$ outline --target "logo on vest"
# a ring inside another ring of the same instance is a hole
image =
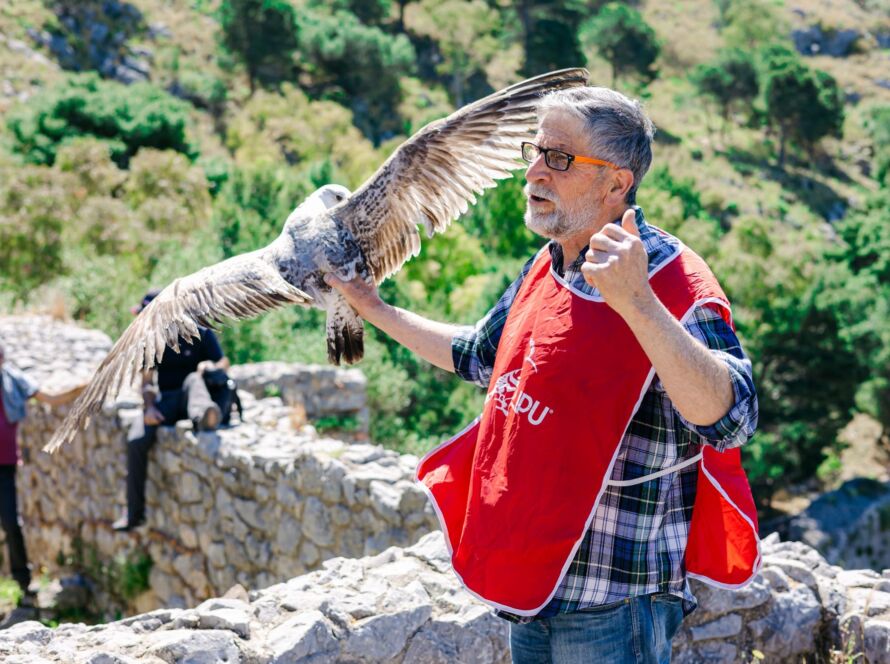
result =
[[[528,422],[534,426],[539,426],[547,415],[553,412],[552,408],[543,405],[526,392],[518,389],[522,368],[504,374],[497,379],[493,388],[487,395],[485,400],[486,404],[493,398],[495,402],[494,407],[503,414],[508,415],[510,409],[519,414],[525,414]],[[535,349],[533,338],[529,344],[528,354],[523,358],[523,364],[528,362],[536,374],[538,369],[533,357]]]

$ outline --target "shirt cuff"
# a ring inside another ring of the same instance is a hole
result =
[[[743,361],[722,351],[714,351],[724,362],[728,369],[734,396],[734,403],[721,419],[710,425],[694,425],[680,415],[681,419],[687,427],[702,437],[709,444],[721,452],[727,449],[740,446],[752,438],[756,425],[757,414],[755,393],[750,377],[750,369],[746,372],[743,367],[736,367],[735,364],[750,363],[747,359]]]
[[[453,363],[456,375],[465,381],[473,383],[483,387],[487,387],[490,377],[486,373],[477,355],[478,332],[474,326],[465,326],[458,329],[452,337],[451,344]]]

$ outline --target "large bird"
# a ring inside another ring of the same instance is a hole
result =
[[[168,345],[178,352],[179,338],[189,340],[198,337],[198,326],[212,326],[227,320],[248,318],[287,304],[321,307],[327,311],[327,351],[332,364],[357,362],[363,355],[363,322],[342,296],[325,283],[324,276],[328,271],[347,281],[357,276],[378,284],[420,252],[419,223],[430,236],[443,230],[475,201],[475,196],[524,165],[518,159],[520,142],[534,132],[537,123],[536,102],[545,92],[587,84],[588,72],[577,67],[545,74],[516,84],[484,98],[424,127],[395,151],[368,181],[352,194],[343,186],[327,185],[314,192],[288,216],[281,235],[265,248],[234,257],[177,280],[165,288],[139,315],[117,341],[45,449],[51,452],[70,441],[107,399],[135,382],[137,376],[155,366]]]

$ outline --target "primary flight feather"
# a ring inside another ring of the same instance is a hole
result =
[[[288,216],[281,235],[264,248],[234,257],[172,282],[142,311],[115,344],[45,449],[51,452],[72,439],[109,396],[114,396],[159,362],[167,345],[178,351],[179,339],[197,339],[199,326],[210,326],[224,321],[252,317],[289,303],[326,309],[327,351],[331,363],[354,363],[363,357],[363,322],[345,299],[323,281],[328,271],[347,281],[357,276],[379,284],[420,251],[419,224],[429,236],[442,231],[476,201],[475,196],[524,165],[517,160],[520,142],[536,130],[538,97],[547,92],[587,84],[588,71],[578,68],[549,73],[521,82],[482,99],[424,127],[406,142],[353,194],[339,185],[327,185],[314,192]]]

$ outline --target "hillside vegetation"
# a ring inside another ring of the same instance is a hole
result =
[[[277,235],[288,213],[315,188],[330,181],[356,188],[407,135],[455,108],[521,78],[559,67],[587,65],[595,82],[642,99],[658,128],[654,164],[637,197],[652,222],[679,236],[709,261],[734,304],[735,323],[755,366],[761,409],[761,429],[745,454],[756,494],[765,507],[776,488],[817,477],[827,479],[838,465],[837,431],[859,410],[890,426],[890,5],[887,0],[834,1],[713,0],[625,3],[573,0],[532,3],[520,0],[10,0],[0,9],[0,308],[48,309],[118,335],[130,321],[129,308],[149,285],[160,285],[217,260],[260,246]],[[434,318],[471,324],[483,315],[542,241],[524,229],[521,173],[492,191],[381,289],[386,300]],[[362,368],[369,377],[373,438],[389,447],[420,453],[464,426],[480,409],[484,393],[426,365],[376,331],[371,331]],[[290,308],[224,329],[222,344],[233,361],[325,361],[321,312]]]

